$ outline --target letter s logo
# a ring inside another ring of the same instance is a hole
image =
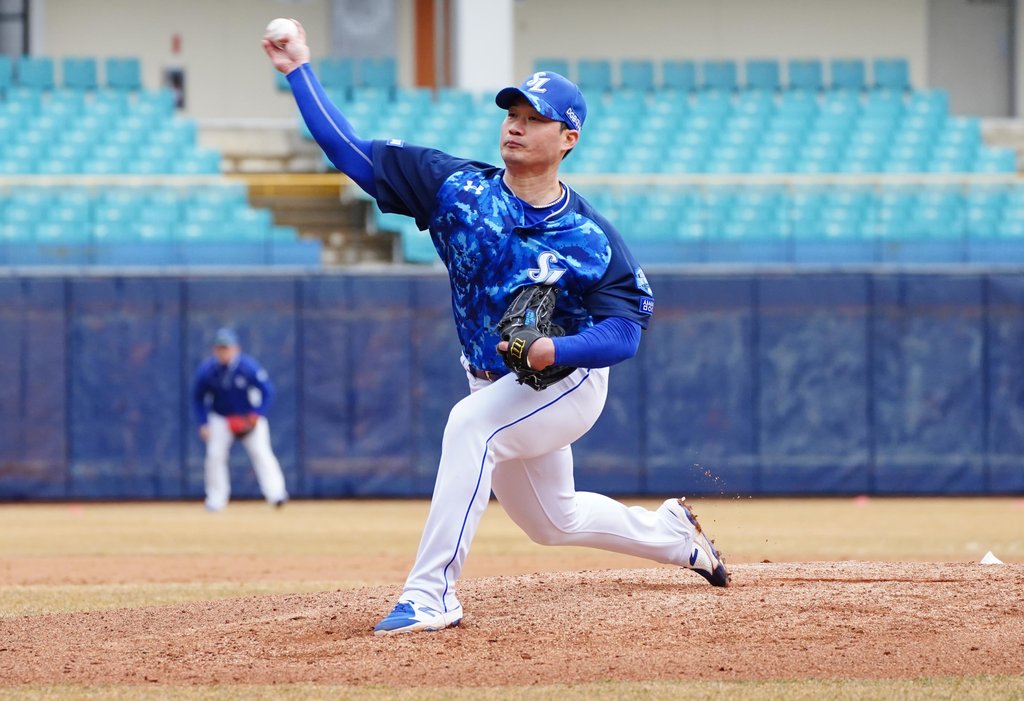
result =
[[[538,268],[532,268],[528,270],[528,276],[535,284],[553,285],[565,274],[566,270],[565,268],[552,267],[552,264],[557,262],[557,257],[552,251],[545,251],[538,255]]]
[[[541,93],[546,93],[546,88],[542,87],[551,80],[545,76],[545,72],[535,72],[531,78],[526,83],[530,92]]]

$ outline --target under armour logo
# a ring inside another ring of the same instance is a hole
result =
[[[467,191],[473,191],[477,195],[481,195],[485,187],[481,184],[474,186],[473,181],[468,181],[462,190]]]
[[[532,268],[528,270],[528,276],[535,284],[554,285],[565,273],[567,269],[552,267],[552,264],[557,262],[558,258],[552,251],[544,251],[538,257],[538,268]]]
[[[546,88],[542,87],[552,79],[546,77],[546,72],[536,72],[525,84],[530,92],[541,93],[546,93]]]

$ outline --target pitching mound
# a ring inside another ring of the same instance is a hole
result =
[[[461,583],[460,596],[467,614],[461,626],[441,632],[377,638],[370,629],[392,606],[398,588],[368,588],[303,595],[260,597],[136,609],[0,620],[0,646],[5,662],[4,683],[142,684],[316,683],[409,686],[526,685],[620,680],[878,678],[1019,673],[1024,666],[1024,565],[842,562],[832,563],[735,565],[732,589],[713,589],[694,573],[665,568],[579,572],[476,579]]]

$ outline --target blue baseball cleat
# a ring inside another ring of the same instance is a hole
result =
[[[407,601],[400,601],[389,614],[374,627],[374,635],[385,635],[410,632],[425,631],[435,631],[458,625],[462,618],[463,613],[461,605],[448,612],[441,612],[434,609]]]
[[[660,508],[691,524],[695,530],[691,551],[686,568],[691,569],[703,577],[711,584],[718,587],[728,587],[732,578],[726,568],[722,557],[715,548],[712,541],[704,534],[696,516],[684,502],[686,497],[666,500]]]

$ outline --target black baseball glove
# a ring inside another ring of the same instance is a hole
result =
[[[497,330],[501,339],[509,344],[508,350],[502,353],[505,364],[517,377],[517,381],[539,391],[571,374],[575,368],[553,365],[538,371],[529,367],[528,360],[529,349],[538,338],[564,336],[564,330],[551,321],[555,307],[556,289],[549,285],[532,285],[523,288],[512,301],[498,324]]]

